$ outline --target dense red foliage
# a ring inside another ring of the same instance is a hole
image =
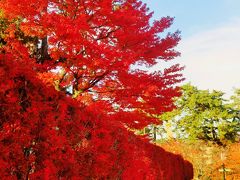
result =
[[[151,66],[157,63],[157,59],[169,60],[178,55],[172,48],[178,43],[179,39],[178,33],[169,34],[164,38],[160,38],[159,34],[172,24],[172,19],[167,17],[155,22],[150,26],[149,21],[152,14],[148,12],[146,6],[135,0],[122,1],[102,0],[65,1],[49,0],[20,0],[1,0],[0,8],[4,10],[7,26],[0,58],[0,176],[4,179],[56,179],[60,178],[69,179],[154,179],[190,179],[192,175],[192,166],[180,157],[166,152],[160,148],[148,143],[146,139],[135,136],[128,128],[140,128],[157,121],[149,114],[159,114],[173,108],[173,97],[180,95],[177,88],[173,88],[174,84],[181,81],[181,74],[177,73],[183,68],[176,65],[164,70],[150,74],[144,71],[136,70],[130,68],[136,63]],[[63,75],[56,74],[56,68],[64,69]],[[57,88],[51,85],[58,80]],[[74,89],[70,92],[66,93],[69,87]]]

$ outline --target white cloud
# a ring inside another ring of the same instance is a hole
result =
[[[240,88],[240,20],[235,20],[232,22],[224,25],[220,27],[202,32],[195,35],[182,40],[178,48],[182,55],[179,59],[181,64],[187,65],[184,74],[187,79],[187,81],[191,81],[193,85],[197,85],[200,89],[212,89],[221,90],[229,94],[232,92],[233,87]]]

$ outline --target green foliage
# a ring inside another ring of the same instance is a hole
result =
[[[220,145],[224,144],[227,141],[236,141],[237,136],[239,131],[239,118],[236,118],[237,114],[235,107],[239,107],[240,94],[238,90],[238,96],[232,97],[233,103],[228,105],[227,102],[223,97],[224,93],[220,91],[199,90],[198,88],[188,84],[182,86],[182,96],[176,100],[177,109],[171,112],[166,113],[161,116],[161,119],[175,122],[177,131],[181,136],[189,137],[187,138],[192,139],[198,139],[215,142]]]
[[[238,134],[240,131],[240,89],[236,89],[233,96],[231,96],[231,103],[229,105],[232,110],[232,112],[234,115],[233,121],[236,125],[235,129],[236,127]]]
[[[231,104],[234,109],[238,111],[240,111],[240,89],[235,89],[234,95],[232,96],[231,97],[232,103]]]

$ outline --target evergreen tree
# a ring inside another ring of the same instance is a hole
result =
[[[164,114],[160,117],[163,119],[172,121],[176,123],[176,130],[182,137],[186,137],[192,139],[199,139],[214,142],[221,145],[226,141],[236,141],[238,131],[239,120],[235,120],[236,112],[233,107],[233,105],[228,104],[226,100],[223,97],[224,93],[220,91],[199,90],[198,88],[188,84],[182,86],[182,96],[176,99],[176,105],[177,109]],[[234,98],[234,106],[237,106],[238,104],[236,96]]]

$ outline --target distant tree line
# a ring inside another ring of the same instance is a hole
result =
[[[143,131],[139,132],[143,134],[146,133],[150,134],[155,142],[157,135],[163,138],[173,138],[195,140],[200,140],[209,141],[215,143],[219,145],[224,145],[229,142],[234,142],[239,141],[240,133],[240,89],[235,89],[234,95],[227,99],[224,98],[224,93],[220,91],[215,90],[211,91],[207,90],[201,90],[196,87],[190,84],[186,84],[181,87],[182,95],[175,100],[176,109],[170,112],[167,112],[159,116],[159,119],[163,121],[163,124],[156,126],[154,125],[146,127]]]

